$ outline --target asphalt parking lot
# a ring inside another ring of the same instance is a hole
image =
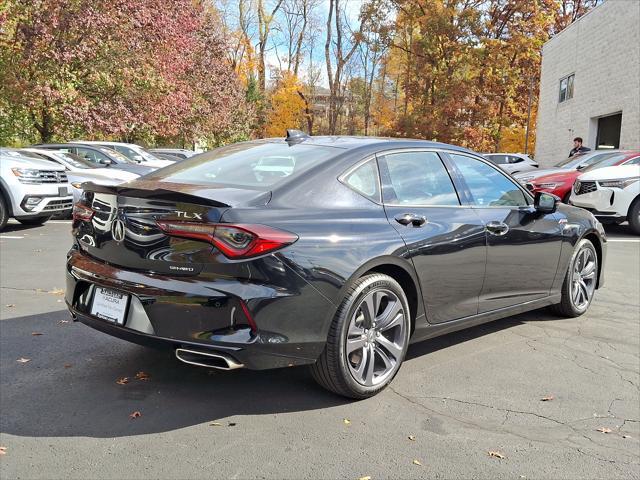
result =
[[[52,222],[34,229],[11,223],[0,236],[0,414],[0,478],[362,478],[640,478],[640,238],[629,235],[624,227],[611,228],[605,288],[599,291],[588,314],[573,320],[559,319],[544,310],[523,314],[412,346],[405,364],[389,389],[371,399],[353,403],[317,387],[304,368],[254,372],[214,373],[179,363],[168,354],[127,343],[70,321],[63,299],[65,254],[71,242],[68,222]],[[129,383],[115,383],[126,376]]]

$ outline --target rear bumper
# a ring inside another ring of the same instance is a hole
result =
[[[67,265],[66,303],[74,319],[112,336],[147,346],[169,349],[184,347],[202,351],[224,353],[250,369],[266,369],[314,363],[324,347],[328,325],[324,325],[329,303],[294,272],[290,272],[292,287],[289,291],[232,279],[201,279],[197,277],[168,277],[121,269],[96,260],[73,249],[69,255]],[[96,286],[110,288],[130,295],[124,326],[91,315],[91,306]],[[240,302],[244,302],[254,320],[256,328],[250,326],[243,315]]]

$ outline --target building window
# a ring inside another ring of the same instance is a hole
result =
[[[572,74],[565,77],[560,80],[559,103],[561,103],[572,98],[573,97],[574,81],[575,74]]]

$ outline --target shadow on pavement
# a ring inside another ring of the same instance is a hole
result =
[[[212,421],[227,425],[225,420],[232,416],[272,414],[319,409],[345,404],[348,400],[327,392],[315,384],[305,368],[256,371],[217,372],[178,363],[170,352],[153,350],[110,337],[79,323],[58,323],[70,318],[66,310],[43,314],[0,321],[0,402],[2,409],[0,432],[19,436],[52,437],[85,436],[103,438],[164,432]],[[409,350],[408,359],[413,359],[438,350],[520,324],[528,319],[543,320],[547,314],[539,311],[534,316],[526,314],[483,325],[413,345]],[[150,375],[150,380],[136,380],[135,376],[140,370]],[[120,386],[114,382],[121,377],[129,377],[129,383]],[[142,412],[140,418],[133,420],[128,417],[134,411]],[[26,363],[16,362],[22,357],[31,359]]]

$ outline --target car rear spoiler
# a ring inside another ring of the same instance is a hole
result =
[[[124,185],[111,186],[105,185],[99,185],[92,182],[82,183],[83,191],[98,193],[127,196],[139,198],[152,199],[199,204],[220,208],[225,208],[242,205],[265,205],[271,200],[271,191],[262,191],[225,188],[205,187],[197,185],[179,184],[171,183],[171,189],[163,188],[158,188],[158,182],[146,182],[141,179]],[[220,197],[227,197],[226,201],[222,202]]]

